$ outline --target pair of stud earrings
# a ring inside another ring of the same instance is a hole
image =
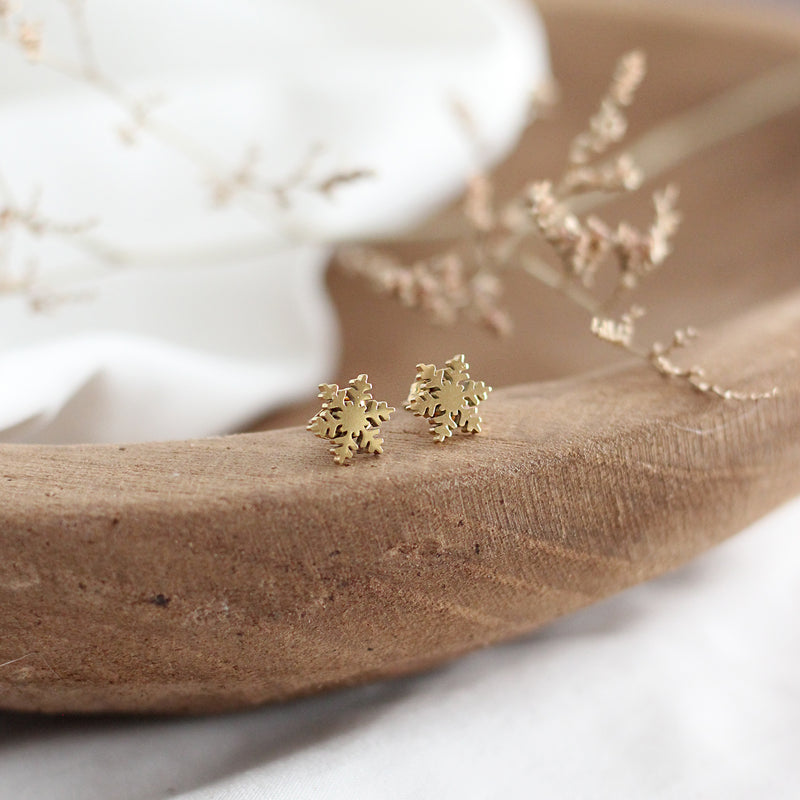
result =
[[[471,380],[464,354],[460,354],[446,361],[443,369],[431,364],[418,364],[416,377],[404,407],[415,414],[428,420],[434,441],[442,443],[459,429],[467,433],[480,433],[481,418],[477,411],[481,401],[486,400],[491,389],[484,382]],[[361,374],[349,382],[348,386],[341,389],[335,384],[321,384],[319,396],[323,401],[321,410],[309,421],[307,429],[319,437],[330,441],[335,463],[345,465],[357,452],[382,453],[383,439],[379,436],[381,423],[387,421],[395,410],[386,403],[373,398],[367,374]]]

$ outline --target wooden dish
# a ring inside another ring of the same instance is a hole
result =
[[[400,405],[419,361],[438,361],[466,351],[475,376],[499,387],[485,405],[485,434],[434,446],[422,421],[399,412],[385,428],[386,452],[346,468],[334,467],[324,445],[298,426],[206,440],[122,446],[1,446],[0,684],[4,708],[53,712],[200,712],[232,709],[420,669],[525,631],[687,561],[800,491],[800,110],[795,109],[690,157],[666,176],[680,184],[685,222],[673,258],[640,297],[650,311],[648,333],[664,336],[690,322],[705,334],[692,359],[706,363],[720,382],[753,391],[778,386],[778,398],[757,403],[727,402],[699,395],[619,356],[589,335],[585,317],[556,294],[520,279],[508,294],[518,330],[510,341],[497,341],[463,325],[449,330],[421,324],[418,315],[355,291],[352,280],[331,272],[331,290],[343,318],[344,354],[339,382],[368,371],[379,396]],[[533,176],[557,176],[567,143],[593,110],[617,55],[638,45],[648,52],[651,71],[633,113],[633,135],[797,55],[800,26],[686,6],[552,0],[542,3],[564,99],[555,119],[535,126],[497,177],[507,191]],[[644,221],[646,193],[603,211]],[[314,404],[268,420],[273,427],[307,420]]]

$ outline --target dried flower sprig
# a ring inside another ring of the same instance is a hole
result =
[[[507,333],[510,325],[509,317],[498,305],[501,292],[501,282],[497,276],[489,272],[477,272],[470,274],[460,256],[455,252],[407,265],[384,253],[377,253],[365,247],[340,248],[337,261],[348,273],[366,278],[377,292],[392,297],[408,308],[419,308],[439,324],[451,324],[463,315],[480,322],[498,333]]]
[[[216,206],[235,200],[260,221],[268,219],[271,212],[284,210],[291,206],[295,196],[303,193],[331,198],[338,189],[371,176],[372,171],[361,168],[349,168],[327,172],[316,169],[317,149],[284,180],[270,180],[259,174],[259,155],[256,146],[247,147],[242,164],[231,169],[223,158],[185,132],[158,119],[156,112],[165,99],[161,95],[133,96],[102,69],[95,55],[86,15],[85,0],[61,0],[69,16],[77,57],[75,63],[62,62],[47,53],[44,22],[29,18],[8,0],[0,0],[0,41],[16,49],[32,66],[49,70],[90,87],[115,104],[125,114],[125,121],[116,128],[121,142],[134,147],[143,135],[150,136],[196,167],[199,175],[211,188],[211,199]],[[5,221],[25,226],[36,235],[55,234],[70,235],[68,228],[21,213],[7,203],[0,203],[0,210],[6,214]],[[90,245],[84,242],[86,251],[102,263],[112,261],[117,265],[125,260],[116,246],[96,241]],[[0,274],[0,291],[16,289],[19,282]]]
[[[15,226],[25,230],[29,234],[37,237],[51,235],[66,237],[76,236],[85,233],[96,224],[92,219],[78,222],[62,222],[51,219],[42,214],[38,207],[39,201],[38,195],[27,207],[18,207],[12,204],[4,204],[0,200],[0,235],[10,232]]]
[[[635,289],[641,279],[653,272],[664,262],[671,251],[671,240],[678,228],[680,216],[675,207],[678,194],[677,187],[670,185],[653,195],[655,216],[647,232],[641,232],[628,222],[620,222],[615,230],[593,214],[583,219],[569,209],[568,201],[574,194],[560,200],[549,180],[532,184],[529,190],[529,209],[538,231],[560,258],[565,276],[590,288],[594,283],[595,276],[611,255],[614,259],[618,273],[614,294],[605,301],[605,306],[617,299],[621,291]]]
[[[41,193],[37,191],[26,204],[17,200],[2,172],[0,172],[0,294],[19,292],[27,294],[30,307],[37,311],[48,309],[66,300],[80,295],[68,292],[57,294],[40,284],[38,277],[38,264],[29,258],[24,264],[13,265],[12,260],[14,240],[20,233],[37,239],[50,238],[59,239],[78,251],[88,255],[96,255],[93,246],[86,236],[96,224],[95,220],[63,221],[49,217],[41,210]]]
[[[75,249],[91,253],[91,247],[85,240],[85,235],[95,224],[93,220],[66,222],[53,219],[45,215],[40,208],[41,197],[38,193],[25,205],[17,204],[2,174],[0,174],[0,293],[24,293],[27,297],[30,308],[35,311],[46,311],[69,300],[79,299],[85,295],[71,292],[56,293],[40,283],[37,263],[31,259],[15,269],[11,263],[12,243],[16,234],[23,233],[35,238],[57,238],[68,243]]]
[[[636,50],[623,55],[618,62],[608,90],[601,100],[598,111],[590,119],[588,129],[574,137],[569,151],[567,167],[562,180],[567,183],[580,183],[572,179],[573,171],[582,171],[587,175],[592,175],[592,170],[587,165],[596,158],[608,151],[611,146],[622,141],[627,132],[628,126],[625,109],[633,103],[637,91],[646,73],[646,61],[643,51]]]
[[[646,62],[641,51],[632,51],[619,60],[610,85],[587,129],[573,139],[563,174],[558,181],[535,181],[502,207],[495,208],[493,187],[488,175],[478,174],[467,184],[463,212],[469,232],[446,251],[408,266],[372,249],[344,250],[339,258],[349,272],[367,280],[380,291],[395,296],[405,305],[419,308],[435,322],[448,323],[463,313],[503,333],[509,328],[508,316],[499,306],[503,271],[519,269],[558,291],[590,313],[592,334],[641,358],[663,376],[685,381],[693,389],[728,399],[753,400],[774,396],[774,391],[745,394],[712,384],[701,367],[681,368],[671,360],[672,352],[697,336],[693,329],[675,332],[669,347],[655,343],[646,351],[634,346],[635,322],[645,311],[635,306],[616,319],[609,310],[663,264],[672,249],[672,241],[680,222],[677,187],[669,186],[653,194],[654,218],[644,232],[624,221],[612,226],[596,215],[582,216],[576,209],[583,194],[600,192],[607,194],[636,191],[643,177],[633,158],[625,152],[610,160],[600,160],[625,137],[628,126],[626,113],[645,74]],[[612,266],[614,279],[610,293],[599,295],[597,276]],[[556,264],[542,260],[538,254],[542,240],[549,246]],[[490,289],[476,293],[476,284]]]
[[[634,346],[635,320],[643,316],[644,310],[634,305],[628,312],[623,313],[618,321],[609,318],[593,317],[591,325],[591,332],[600,339],[645,359],[657,372],[666,377],[683,379],[697,391],[715,395],[723,399],[731,399],[740,401],[769,399],[775,397],[778,392],[774,386],[770,391],[754,393],[745,393],[729,389],[710,382],[705,369],[696,365],[686,368],[678,366],[672,359],[673,352],[686,347],[700,335],[692,326],[674,331],[671,341],[665,345],[656,341],[645,351],[640,351]]]
[[[151,136],[194,164],[212,187],[215,201],[222,194],[229,198],[241,192],[243,205],[262,218],[266,209],[260,205],[253,205],[252,200],[265,199],[278,208],[288,207],[290,191],[307,191],[330,197],[335,189],[372,174],[369,170],[359,168],[340,170],[311,179],[306,173],[308,164],[304,162],[300,167],[304,180],[295,178],[285,181],[273,182],[255,177],[256,159],[248,157],[248,170],[243,180],[241,167],[230,170],[223,159],[185,132],[156,119],[154,112],[164,100],[162,96],[133,97],[110,76],[103,72],[95,56],[85,11],[85,0],[62,0],[69,14],[74,42],[79,55],[77,64],[64,63],[49,57],[44,48],[43,23],[24,18],[8,6],[5,14],[6,30],[0,29],[0,34],[7,42],[20,48],[29,61],[89,86],[102,94],[126,113],[127,121],[117,128],[121,139],[127,145],[135,144],[142,133]],[[256,151],[251,147],[248,152]]]

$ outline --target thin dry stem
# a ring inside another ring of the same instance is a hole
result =
[[[82,68],[85,75],[90,78],[100,75],[100,70],[97,62],[86,16],[85,0],[63,0],[70,17],[74,37],[82,64]]]

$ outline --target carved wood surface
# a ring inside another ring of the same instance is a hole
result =
[[[512,303],[540,303],[512,344],[517,357],[492,359],[490,345],[477,338],[451,348],[459,332],[421,334],[408,313],[377,306],[359,320],[347,280],[334,277],[332,289],[344,318],[344,377],[370,369],[377,396],[399,405],[417,361],[466,350],[474,377],[500,385],[483,406],[484,434],[434,445],[424,422],[400,411],[384,426],[385,455],[357,457],[351,467],[336,467],[323,444],[299,427],[185,442],[66,447],[0,446],[0,677],[0,704],[6,708],[47,711],[201,712],[230,709],[417,670],[517,634],[680,565],[800,491],[800,308],[797,195],[800,172],[796,113],[725,146],[719,154],[697,161],[688,177],[691,264],[655,289],[648,304],[673,321],[680,298],[708,324],[695,358],[713,366],[718,380],[749,391],[779,386],[778,398],[757,403],[722,402],[669,383],[639,364],[593,362],[586,331],[561,336],[552,297],[520,293]],[[704,94],[788,57],[800,34],[708,18],[701,11],[638,12],[632,4],[557,3],[544,5],[568,106],[573,92],[589,108],[603,86],[580,86],[592,49],[613,57],[633,44],[644,46],[656,62],[682,37],[703,35],[710,73],[696,79]],[[687,43],[646,90],[678,108],[699,54]],[[577,128],[567,119],[551,123],[552,146]],[[719,291],[725,309],[703,312]]]

